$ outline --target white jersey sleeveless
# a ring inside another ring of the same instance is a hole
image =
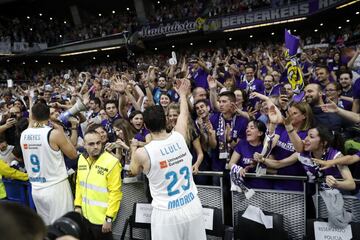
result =
[[[184,138],[180,133],[173,131],[167,139],[163,140],[153,140],[144,147],[148,154],[150,159],[150,169],[147,175],[149,182],[151,194],[153,198],[152,205],[154,208],[168,210],[181,208],[197,198],[197,189],[192,177],[192,156],[188,148]]]
[[[63,155],[61,151],[62,150],[54,151],[49,144],[49,138],[50,132],[52,128],[47,126],[39,128],[29,128],[22,132],[20,142],[23,154],[24,163],[33,189],[38,189],[45,188],[58,183],[64,180],[68,177]]]

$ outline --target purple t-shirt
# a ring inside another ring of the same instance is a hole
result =
[[[310,182],[314,182],[316,178],[324,177],[328,175],[331,175],[336,178],[342,178],[342,177],[336,165],[323,171],[319,171],[319,166],[314,164],[311,160],[312,156],[310,152],[302,152],[301,154],[300,152],[298,159],[302,164],[305,171],[308,177],[308,181]],[[323,156],[321,160],[332,160],[336,158],[339,153],[339,151],[330,147]],[[327,183],[322,183],[320,187],[323,189],[330,188],[325,184]]]
[[[212,158],[212,170],[217,171],[223,171],[225,168],[226,161],[219,159],[219,138],[221,130],[219,127],[219,119],[222,113],[218,112],[213,112],[210,117],[210,121],[213,127],[213,128],[216,132],[216,134],[218,145],[212,152],[211,156]],[[225,127],[226,125],[227,124],[234,125],[231,132],[232,138],[235,141],[240,138],[240,139],[244,139],[246,135],[246,128],[248,123],[248,119],[245,118],[240,116],[234,116],[235,119],[225,120]],[[230,155],[233,152],[229,152]]]
[[[353,98],[356,99],[360,99],[360,78],[358,78],[355,82],[353,86]]]
[[[146,135],[150,134],[150,131],[147,129],[143,127],[134,137],[136,140],[143,142],[146,142]]]
[[[294,147],[284,126],[282,125],[278,125],[275,131],[275,134],[279,135],[279,140],[274,148],[271,153],[275,159],[280,161],[286,158],[295,153]],[[282,168],[278,169],[277,174],[279,175],[302,176],[306,175],[305,174],[304,170],[300,162],[297,162],[292,165]],[[303,191],[303,185],[301,181],[284,181],[278,180],[274,182],[274,189],[286,190]],[[299,136],[303,141],[307,135],[307,131],[298,131]]]
[[[255,146],[250,145],[246,140],[240,140],[236,146],[234,150],[235,151],[240,155],[240,158],[237,164],[238,165],[244,168],[248,166],[252,163],[253,159],[254,152],[261,153],[263,146],[262,144]],[[264,179],[248,178],[244,178],[245,183],[248,187],[252,188],[267,189],[271,189],[272,185],[271,181]],[[255,167],[248,170],[249,173],[255,173],[256,167]]]
[[[195,87],[201,87],[207,90],[209,89],[208,82],[207,83],[207,78],[209,74],[204,70],[202,68],[198,68],[198,70],[193,73],[192,76],[194,78],[195,82]]]
[[[265,89],[263,81],[258,79],[254,79],[253,81],[248,82],[245,80],[244,80],[239,84],[239,88],[246,91],[249,95],[252,92],[257,92],[263,94]],[[253,108],[255,106],[257,101],[259,101],[259,99],[257,98],[249,98],[249,102]]]

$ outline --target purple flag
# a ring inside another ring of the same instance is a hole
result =
[[[295,55],[299,46],[300,40],[299,38],[290,34],[286,28],[285,31],[285,46],[289,51],[289,55],[290,57]]]

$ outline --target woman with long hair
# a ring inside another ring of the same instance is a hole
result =
[[[236,164],[241,167],[240,174],[244,179],[246,185],[251,188],[268,189],[272,189],[272,184],[269,180],[263,179],[249,178],[245,178],[245,173],[254,173],[255,171],[256,162],[253,161],[253,155],[256,153],[261,153],[263,148],[263,142],[265,137],[266,129],[266,125],[262,122],[258,120],[253,120],[248,123],[246,130],[246,139],[241,139],[237,144],[231,157],[229,164],[230,169]]]
[[[312,127],[313,121],[313,116],[311,108],[307,102],[293,103],[288,111],[288,116],[283,124],[278,124],[274,132],[273,148],[271,152],[271,158],[275,159],[279,161],[288,157],[295,153],[296,149],[291,139],[294,133],[297,137],[297,147],[301,149],[302,140],[304,140],[310,127]],[[278,180],[280,181],[274,181],[274,188],[281,190],[286,190],[303,191],[303,185],[301,181],[284,181]],[[277,170],[277,174],[280,175],[301,176],[305,175],[303,168],[299,162],[295,162],[294,164]],[[272,111],[270,109],[269,116],[270,121],[269,125],[269,129],[273,129],[276,124],[272,119],[271,115]],[[286,129],[290,129],[289,131]]]
[[[343,146],[341,140],[340,142],[341,136],[335,136],[328,128],[321,126],[317,126],[308,130],[308,133],[304,141],[303,151],[295,153],[289,157],[280,161],[264,158],[259,155],[255,155],[254,159],[272,168],[278,169],[284,167],[294,164],[298,160],[300,161],[308,177],[310,182],[313,182],[316,178],[325,177],[325,182],[321,185],[322,189],[331,188],[336,188],[344,190],[351,190],[355,189],[355,183],[348,167],[343,165],[336,165],[321,171],[318,166],[313,162],[312,158],[321,159],[325,161],[332,160],[343,156],[339,149]],[[343,181],[338,181],[339,177],[343,179]]]

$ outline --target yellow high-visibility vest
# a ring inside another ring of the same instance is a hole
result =
[[[76,193],[75,205],[77,205],[81,202],[82,213],[84,217],[94,224],[103,224],[107,214],[107,212],[116,213],[119,209],[107,209],[110,208],[119,208],[122,196],[122,192],[120,191],[121,183],[120,174],[121,170],[121,166],[117,158],[105,151],[93,164],[89,159],[85,159],[83,155],[81,155],[78,162],[77,183],[76,191],[81,191]],[[113,183],[117,181],[119,182],[119,189],[112,191],[113,194],[109,195],[108,183],[111,182]],[[119,172],[118,177],[120,179],[111,179],[107,176],[114,168]],[[116,214],[113,216],[108,217],[116,218]],[[111,206],[108,205],[112,202]]]
[[[6,197],[6,192],[4,184],[2,180],[2,176],[9,178],[25,181],[29,180],[28,179],[28,175],[27,174],[10,167],[2,160],[0,160],[0,199],[2,199]]]

